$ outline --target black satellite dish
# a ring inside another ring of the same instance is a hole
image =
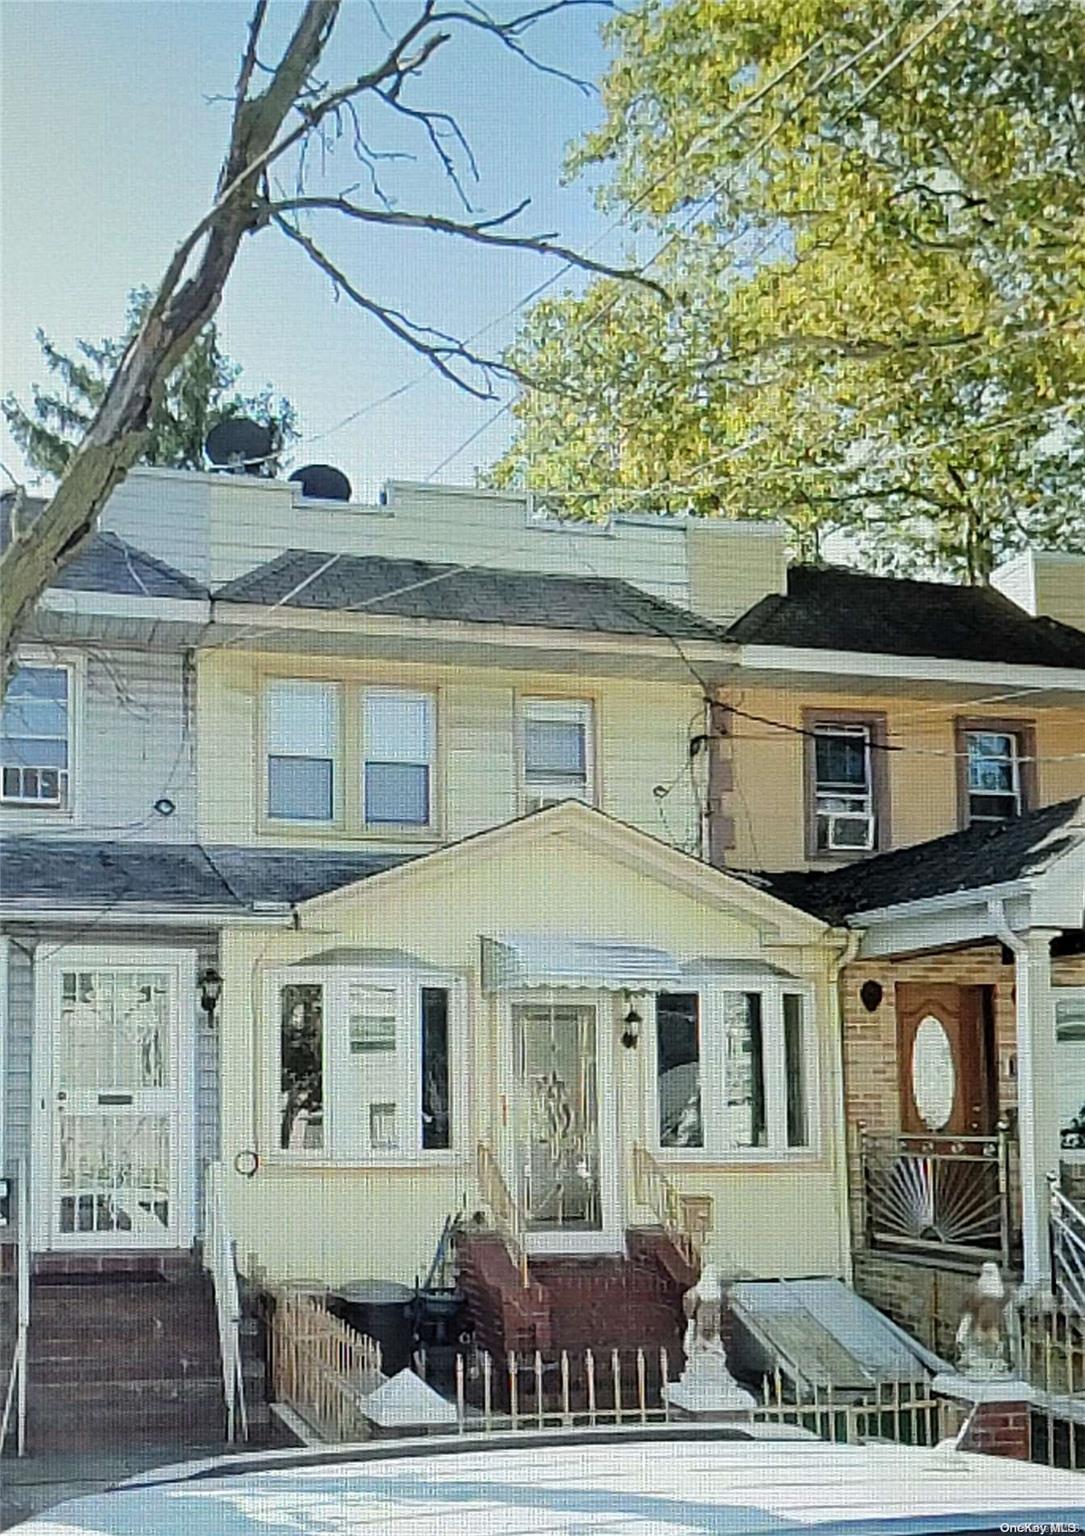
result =
[[[290,481],[300,483],[303,498],[349,502],[353,489],[346,475],[335,467],[319,464],[302,466],[289,477]]]
[[[205,450],[212,463],[220,468],[254,474],[261,473],[273,451],[273,435],[270,427],[242,417],[235,417],[222,420],[209,431],[205,444]]]

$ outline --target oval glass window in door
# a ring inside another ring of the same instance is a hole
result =
[[[927,1015],[920,1021],[915,1034],[912,1053],[912,1089],[915,1104],[920,1117],[930,1131],[939,1131],[943,1129],[951,1117],[956,1091],[956,1073],[951,1042],[941,1021],[933,1015]]]

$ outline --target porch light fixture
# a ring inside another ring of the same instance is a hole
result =
[[[209,1024],[213,1024],[214,1014],[221,996],[222,986],[222,977],[214,967],[207,967],[200,974],[198,978],[200,1005],[208,1017]]]
[[[621,1038],[622,1045],[628,1049],[636,1048],[639,1040],[642,1017],[632,997],[628,997],[628,1009],[623,1018],[623,1032]]]

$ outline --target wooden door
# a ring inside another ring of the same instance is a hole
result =
[[[916,983],[897,985],[896,990],[901,1129],[905,1134],[951,1136],[991,1136],[998,1116],[989,990],[985,987]]]

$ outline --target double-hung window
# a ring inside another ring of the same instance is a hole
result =
[[[449,1152],[453,1146],[453,1090],[450,1056],[456,989],[452,980],[399,972],[336,971],[295,966],[277,973],[269,983],[268,1011],[273,1022],[276,1096],[271,1108],[273,1143],[283,1155],[362,1161],[412,1160],[431,1152]]]
[[[594,801],[592,704],[589,700],[536,697],[524,697],[520,702],[522,757],[521,771],[524,811],[533,811],[567,798],[574,798],[590,803]]]
[[[811,856],[861,853],[879,847],[879,787],[874,723],[813,718],[807,727],[808,735],[810,791]]]
[[[662,1151],[712,1161],[747,1156],[773,1157],[811,1148],[813,1137],[813,1044],[808,993],[772,982],[749,989],[712,984],[688,992],[658,993],[655,1003],[655,1114],[657,1147]]]
[[[265,722],[267,765],[267,817],[275,821],[329,823],[335,819],[337,794],[336,769],[339,736],[340,690],[336,684],[316,681],[285,679],[268,682],[265,693]]]
[[[997,730],[966,730],[964,734],[967,775],[967,823],[1007,821],[1018,816],[1023,808],[1022,763],[1021,738],[1017,733]]]
[[[432,764],[434,753],[434,708],[431,694],[376,687],[363,691],[363,819],[367,826],[428,826],[432,820]]]
[[[70,803],[71,708],[71,671],[68,667],[20,664],[9,682],[0,715],[0,802],[6,805],[66,810]]]

